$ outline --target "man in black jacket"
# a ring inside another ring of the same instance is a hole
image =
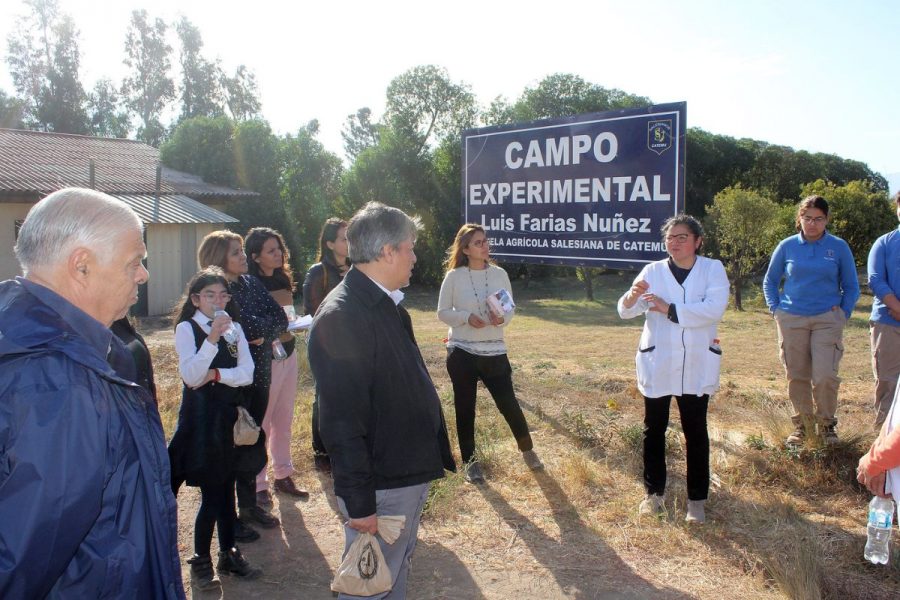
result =
[[[360,532],[377,533],[377,515],[406,515],[406,525],[400,538],[390,546],[378,538],[394,583],[391,593],[376,598],[404,599],[409,561],[416,543],[417,528],[430,482],[443,476],[444,470],[456,470],[439,399],[415,340],[409,315],[400,304],[416,258],[413,249],[419,222],[399,210],[377,203],[369,203],[352,218],[347,232],[353,268],[323,302],[311,327],[308,353],[320,401],[320,431],[332,463],[335,491],[340,509],[349,520],[345,525],[346,551]]]

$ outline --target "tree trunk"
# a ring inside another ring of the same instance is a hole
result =
[[[733,282],[734,296],[735,308],[739,311],[743,311],[742,304],[741,287],[742,289],[742,278],[736,278]]]
[[[591,269],[587,267],[578,267],[579,272],[582,274],[586,295],[587,301],[594,301],[593,281]]]

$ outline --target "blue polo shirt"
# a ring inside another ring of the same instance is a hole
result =
[[[765,299],[770,311],[780,309],[790,314],[810,316],[827,312],[834,306],[840,306],[848,319],[860,294],[856,268],[851,251],[845,241],[826,232],[820,239],[813,242],[806,240],[800,233],[782,240],[773,253],[763,284]]]
[[[900,326],[900,322],[891,317],[883,300],[888,295],[892,293],[900,299],[900,227],[878,238],[874,243],[869,253],[867,266],[868,274],[868,284],[875,296],[872,309],[871,320],[879,323]]]

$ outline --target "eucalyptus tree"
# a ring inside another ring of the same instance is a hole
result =
[[[111,80],[105,78],[97,81],[93,89],[88,95],[89,130],[92,135],[103,137],[110,137],[123,138],[128,137],[130,130],[130,118],[121,96]]]
[[[122,92],[130,112],[141,121],[137,131],[138,138],[154,146],[159,146],[165,136],[165,128],[161,121],[161,116],[168,105],[174,98],[174,83],[169,74],[171,63],[172,48],[167,41],[167,25],[162,19],[157,18],[151,22],[146,10],[137,10],[132,12],[132,17],[126,35],[124,64],[130,68],[131,72],[123,81]]]
[[[221,89],[224,97],[225,107],[233,119],[240,121],[258,118],[261,113],[261,104],[255,74],[242,64],[235,69],[234,75],[230,77],[221,70],[219,74]]]
[[[372,121],[372,110],[367,107],[362,107],[354,114],[348,116],[340,134],[343,140],[345,155],[351,160],[355,160],[363,150],[377,146],[379,142],[382,125]]]
[[[7,38],[7,62],[14,87],[24,107],[24,122],[27,126],[42,130],[69,133],[86,133],[88,129],[85,105],[87,97],[79,79],[80,53],[78,42],[79,33],[71,17],[60,12],[57,0],[24,0],[30,12],[18,18],[15,27]]]
[[[216,116],[224,114],[223,105],[223,97],[220,80],[221,71],[218,65],[205,59],[201,54],[203,42],[200,30],[184,16],[174,25],[180,44],[179,59],[182,75],[178,87],[181,105],[179,121],[198,116]]]
[[[25,113],[24,101],[9,95],[0,88],[0,127],[6,128],[21,129],[25,127],[24,119]]]

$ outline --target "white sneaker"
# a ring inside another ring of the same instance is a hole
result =
[[[664,504],[664,499],[662,495],[654,494],[648,494],[646,498],[639,504],[639,514],[644,515],[658,515],[666,512]]]
[[[685,522],[701,524],[705,523],[705,500],[688,500],[687,505],[687,513],[685,518]]]

